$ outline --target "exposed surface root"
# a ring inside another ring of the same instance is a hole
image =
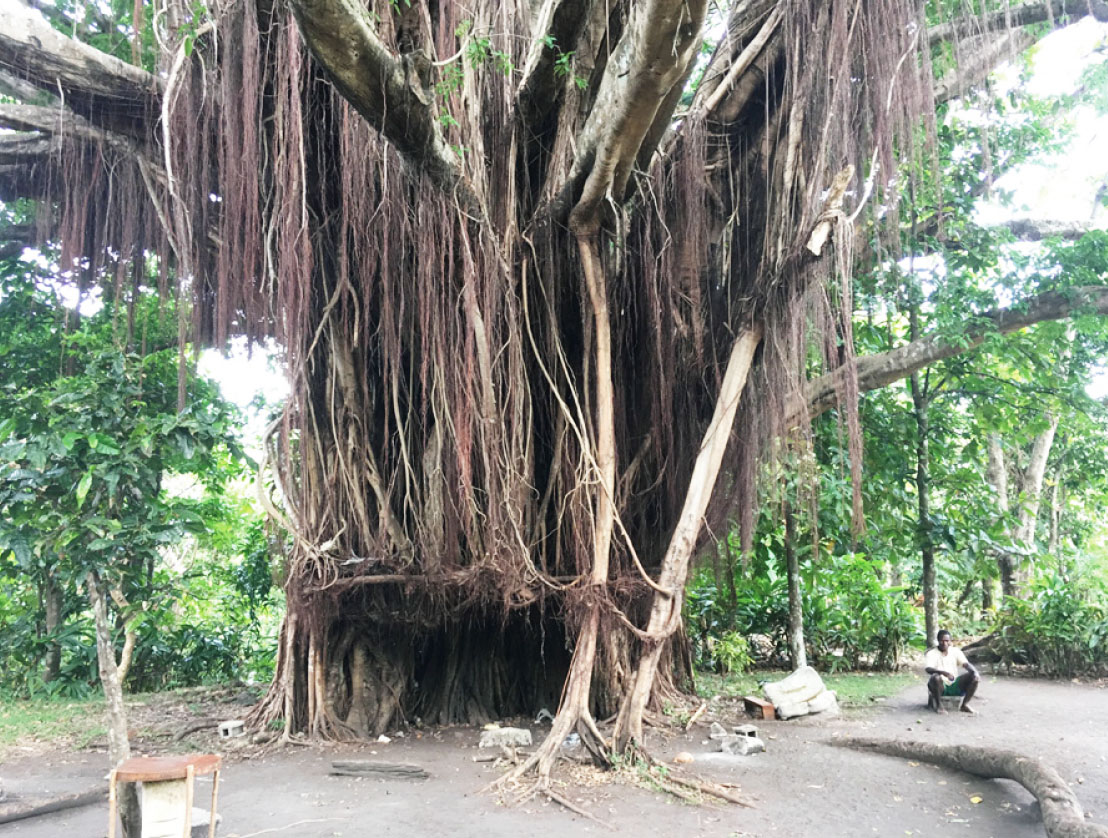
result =
[[[544,784],[538,791],[553,801],[575,813],[587,818],[613,831],[616,831],[615,827],[610,823],[601,819],[582,808],[576,805],[563,796],[553,791],[548,784]]]
[[[858,738],[832,740],[833,745],[901,757],[921,760],[981,777],[1016,781],[1037,798],[1041,808],[1044,827],[1049,838],[1108,838],[1108,827],[1086,821],[1084,813],[1075,795],[1055,769],[1039,759],[1006,749],[960,745],[951,746],[920,742]]]

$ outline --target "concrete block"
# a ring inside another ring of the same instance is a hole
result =
[[[747,724],[733,726],[733,732],[735,735],[755,737],[758,735],[758,730],[756,726]]]
[[[719,750],[724,753],[732,755],[745,756],[757,753],[765,752],[765,743],[757,736],[729,735],[719,740]]]
[[[221,739],[226,739],[240,737],[245,735],[245,729],[243,720],[227,720],[219,723],[219,735]]]
[[[504,747],[523,747],[532,745],[532,736],[530,730],[517,728],[506,727],[502,728],[498,727],[486,729],[482,731],[479,743],[479,748]]]

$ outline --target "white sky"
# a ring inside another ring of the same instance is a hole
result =
[[[992,202],[981,202],[977,219],[983,224],[997,224],[1016,216],[1070,222],[1089,222],[1094,220],[1095,193],[1108,176],[1108,116],[1097,115],[1090,106],[1080,106],[1069,116],[1073,131],[1062,153],[1035,163],[1026,164],[998,179],[997,187],[1014,192],[1011,208]],[[1045,97],[1076,92],[1083,71],[1095,63],[1108,60],[1108,25],[1087,16],[1079,22],[1050,34],[1034,47],[1032,53],[1032,74],[1027,87],[1033,95]],[[1014,83],[1019,70],[1008,65],[997,72],[1000,85]],[[1096,227],[1108,226],[1108,215],[1102,206],[1095,213]]]

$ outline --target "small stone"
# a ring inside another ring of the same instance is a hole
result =
[[[532,736],[530,730],[518,728],[505,727],[485,730],[481,733],[479,748],[500,747],[524,747],[532,745]]]
[[[673,763],[680,765],[692,763],[695,759],[691,753],[682,751],[678,753],[673,759]]]
[[[386,744],[391,742],[391,738],[384,734],[380,734],[376,741],[379,743]]]
[[[709,739],[715,740],[719,740],[727,736],[728,736],[727,730],[718,722],[713,722],[710,728]]]
[[[743,756],[764,752],[766,749],[763,740],[755,736],[727,735],[718,741],[720,751],[727,754]]]

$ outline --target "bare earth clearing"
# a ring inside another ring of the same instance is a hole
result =
[[[1003,838],[1044,835],[1036,802],[1021,788],[1007,781],[987,781],[901,760],[828,747],[821,743],[838,736],[872,736],[1005,747],[1040,756],[1056,767],[1095,820],[1108,823],[1108,684],[1066,683],[986,676],[978,700],[978,717],[954,713],[939,717],[925,711],[923,683],[869,709],[846,711],[842,718],[758,723],[769,752],[726,762],[710,754],[706,724],[696,724],[689,735],[651,733],[653,753],[668,760],[683,749],[697,756],[694,764],[673,770],[736,785],[753,809],[711,804],[691,805],[667,795],[624,783],[605,782],[591,769],[561,767],[559,792],[624,834],[695,836],[965,836]],[[389,744],[271,749],[248,746],[228,754],[220,795],[224,838],[264,835],[317,837],[366,835],[561,836],[610,833],[605,827],[538,798],[519,806],[504,806],[481,789],[501,772],[488,763],[474,763],[479,732],[471,728],[449,728],[394,738]],[[0,769],[9,795],[85,790],[105,775],[107,758],[103,751],[15,753]],[[106,804],[0,826],[0,833],[24,838],[89,837],[106,835]],[[328,775],[331,760],[344,757],[416,763],[432,774],[427,781],[384,781]],[[158,720],[148,717],[137,752],[216,749],[207,735],[194,735],[173,746],[166,735],[157,738]],[[155,708],[164,731],[180,729],[185,721],[170,708]],[[720,721],[731,722],[738,706],[726,700],[712,705]],[[193,703],[190,711],[235,716],[233,704],[202,708]],[[196,798],[204,800],[211,785],[201,781]]]

